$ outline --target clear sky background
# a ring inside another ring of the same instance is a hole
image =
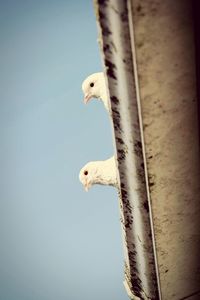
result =
[[[113,153],[111,130],[108,116],[101,103],[95,100],[86,107],[82,101],[81,83],[87,75],[102,70],[92,1],[42,0],[0,0],[0,122],[1,136],[0,159],[1,166],[0,213],[0,300],[127,300],[128,298],[123,287],[123,257],[117,193],[113,187],[95,186],[87,194],[78,180],[79,169],[90,160],[101,160],[109,158]]]

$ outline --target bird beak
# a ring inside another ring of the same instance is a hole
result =
[[[85,186],[85,191],[88,192],[89,188],[88,186]]]
[[[90,94],[86,94],[84,98],[84,104],[87,104],[90,99],[92,98]]]
[[[87,180],[84,185],[85,191],[88,192],[91,186],[91,185]]]

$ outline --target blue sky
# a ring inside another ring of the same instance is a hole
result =
[[[87,106],[83,105],[82,98],[81,83],[86,76],[102,69],[100,54],[97,41],[97,33],[92,1],[42,0],[0,0],[0,117],[1,139],[0,160],[1,166],[0,229],[0,299],[5,300],[112,300],[128,300],[123,287],[123,258],[117,194],[115,188],[96,186],[86,193],[80,183],[78,177],[80,168],[90,160],[101,160],[109,158],[113,153],[111,130],[108,115],[99,101],[93,101]]]

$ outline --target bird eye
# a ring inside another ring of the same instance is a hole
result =
[[[92,81],[90,84],[90,87],[94,87],[94,83]]]
[[[86,175],[88,175],[88,171],[84,171],[84,175],[88,176]]]

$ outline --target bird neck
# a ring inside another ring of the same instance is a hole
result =
[[[110,110],[108,102],[108,95],[105,93],[104,93],[101,98],[104,105],[107,111],[109,111]]]

